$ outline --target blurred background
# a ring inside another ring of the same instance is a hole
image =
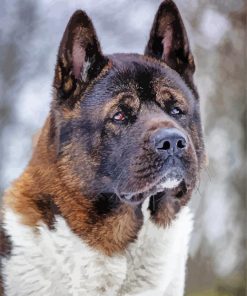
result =
[[[195,226],[191,243],[186,296],[242,296],[246,295],[246,181],[246,147],[245,143],[246,117],[246,54],[245,47],[247,43],[246,27],[247,3],[243,0],[175,0],[184,19],[197,65],[196,79],[201,99],[201,106],[209,164],[207,169],[202,173],[202,179],[191,203],[195,213]],[[32,149],[32,137],[42,125],[48,112],[51,99],[51,86],[57,50],[63,32],[71,14],[78,8],[85,10],[93,19],[104,53],[123,52],[133,52],[142,53],[146,44],[153,19],[160,2],[153,0],[103,0],[99,1],[81,0],[21,0],[1,0],[0,5],[0,194],[22,172],[30,157]]]

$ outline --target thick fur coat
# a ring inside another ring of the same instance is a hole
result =
[[[82,11],[75,12],[68,23],[59,48],[53,86],[54,93],[49,114],[37,141],[31,160],[23,173],[4,194],[1,223],[0,267],[1,271],[0,286],[0,295],[11,296],[101,295],[118,296],[136,295],[147,296],[183,296],[189,239],[193,223],[188,204],[204,163],[204,148],[200,117],[199,97],[193,81],[195,66],[185,28],[176,5],[170,0],[164,0],[157,12],[144,55],[126,54],[103,55],[91,19]]]

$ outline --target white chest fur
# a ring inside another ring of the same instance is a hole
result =
[[[186,206],[168,229],[158,228],[148,219],[148,213],[145,214],[145,222],[136,242],[130,245],[125,254],[108,257],[96,251],[89,247],[71,231],[63,218],[57,216],[56,231],[51,231],[42,223],[39,228],[39,232],[35,232],[32,228],[19,224],[18,216],[8,209],[5,213],[5,228],[12,241],[13,247],[11,257],[3,260],[4,282],[7,296],[61,296],[102,295],[106,296],[125,295],[179,296],[183,295],[185,267],[187,257],[189,236],[192,229],[192,220],[189,210]]]

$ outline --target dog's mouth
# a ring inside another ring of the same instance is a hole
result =
[[[181,197],[185,191],[186,185],[184,177],[182,171],[180,170],[171,169],[162,176],[154,183],[147,186],[143,191],[137,192],[124,193],[119,195],[120,199],[124,202],[132,204],[137,204],[141,203],[147,198],[152,196],[154,197],[165,191],[177,190],[176,197]],[[177,189],[181,187],[181,190],[178,190]]]

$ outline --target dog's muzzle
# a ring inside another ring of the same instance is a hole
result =
[[[168,190],[178,189],[184,181],[185,175],[185,170],[183,162],[186,152],[188,152],[189,145],[187,136],[183,132],[176,128],[158,128],[150,137],[150,147],[154,153],[163,163],[162,167],[163,167],[153,182],[141,190],[136,192],[122,193],[121,196],[122,200],[133,203],[137,203],[142,202],[146,198]]]

